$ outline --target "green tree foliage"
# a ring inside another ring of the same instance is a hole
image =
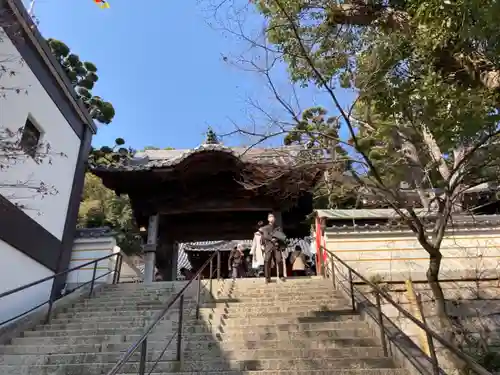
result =
[[[129,254],[139,253],[141,250],[141,238],[133,217],[133,214],[128,196],[118,196],[111,190],[106,188],[98,177],[87,171],[85,178],[84,189],[78,215],[78,226],[82,228],[94,228],[106,226],[111,227],[116,234],[117,245],[126,253]]]
[[[108,146],[103,146],[97,149],[93,147],[91,148],[89,156],[88,163],[91,167],[107,165],[121,165],[134,156],[135,150],[129,147],[125,147],[125,140],[122,138],[117,138],[114,145],[112,147]]]
[[[256,7],[266,19],[266,61],[283,60],[287,65],[291,82],[303,86],[315,85],[329,97],[323,104],[324,108],[334,108],[337,113],[330,119],[323,110],[313,109],[313,117],[304,120],[300,113],[292,113],[293,127],[288,126],[290,118],[280,122],[281,128],[289,132],[286,142],[321,145],[326,151],[341,147],[350,160],[347,164],[349,175],[358,183],[360,192],[370,194],[394,209],[413,232],[429,256],[428,281],[433,293],[442,330],[454,339],[453,325],[447,315],[445,300],[438,278],[442,258],[441,246],[452,212],[461,209],[464,191],[483,182],[498,182],[500,117],[500,32],[495,17],[500,13],[500,3],[493,0],[414,0],[364,1],[254,0]],[[436,218],[431,227],[415,213],[416,202],[408,197],[418,192],[418,204],[434,212]],[[351,108],[342,107],[338,97],[338,88],[350,89],[357,97]],[[339,122],[349,131],[350,139],[339,139],[337,132]],[[258,41],[252,46],[263,46]],[[283,95],[278,101],[283,105]]]
[[[52,52],[65,71],[75,90],[86,106],[92,118],[103,124],[110,124],[116,114],[114,108],[111,103],[104,100],[99,96],[93,95],[92,90],[95,84],[98,80],[97,69],[93,63],[86,61],[81,61],[78,55],[72,53],[69,47],[61,41],[54,39],[46,39]]]

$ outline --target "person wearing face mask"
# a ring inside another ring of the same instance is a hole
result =
[[[282,251],[286,242],[286,237],[282,230],[282,228],[277,225],[275,217],[273,213],[268,213],[268,224],[258,230],[261,232],[264,252],[264,275],[267,283],[269,283],[271,279],[271,265],[273,261],[277,268],[277,277],[280,277],[284,282],[283,267],[283,262]]]

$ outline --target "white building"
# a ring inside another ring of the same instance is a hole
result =
[[[57,61],[53,58],[48,46],[32,22],[20,0],[7,0],[0,3],[0,48],[0,130],[2,134],[0,141],[0,268],[0,294],[4,292],[67,269],[70,261],[78,209],[83,186],[85,163],[96,128],[86,109],[78,101],[71,85]],[[49,298],[53,285],[51,281],[4,298],[0,299],[0,322],[41,303]],[[2,152],[7,140],[6,133],[15,133],[14,138],[20,142],[22,152],[9,161]],[[48,194],[44,194],[26,186],[39,186],[43,182]],[[47,145],[51,145],[49,154],[39,161],[37,155],[44,155]],[[62,279],[55,283],[54,290],[58,289],[66,280]]]

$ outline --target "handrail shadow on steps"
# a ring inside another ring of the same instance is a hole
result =
[[[117,252],[94,260],[41,279],[32,282],[5,292],[0,293],[0,301],[4,298],[26,290],[30,288],[55,279],[62,276],[66,276],[70,273],[81,269],[90,265],[93,265],[93,275],[91,280],[81,284],[66,292],[64,296],[74,292],[77,290],[90,284],[89,297],[91,297],[94,290],[95,281],[100,279],[113,273],[113,278],[112,283],[115,284],[119,282],[120,277],[120,273],[123,257],[123,252]],[[49,299],[23,312],[0,323],[0,327],[12,322],[48,304],[48,309],[45,320],[45,324],[49,322],[52,309],[54,303],[60,296],[55,295],[53,287]],[[104,260],[113,258],[116,257],[115,265],[113,269],[97,277],[96,276],[98,263]]]
[[[350,299],[353,311],[361,311],[367,313],[378,324],[380,331],[380,337],[383,349],[385,355],[388,356],[388,351],[387,338],[398,347],[397,341],[402,339],[409,343],[413,343],[409,337],[399,329],[396,323],[394,322],[382,312],[381,298],[386,301],[395,308],[398,312],[425,332],[430,350],[430,359],[421,349],[419,354],[428,358],[432,366],[432,373],[435,375],[443,374],[438,361],[434,344],[435,340],[461,360],[471,370],[480,375],[491,375],[493,374],[477,363],[474,359],[431,329],[426,323],[419,320],[398,304],[386,291],[367,279],[351,267],[343,260],[331,251],[321,246],[322,251],[326,252],[331,263],[330,267],[324,264],[323,256],[321,256],[321,268],[326,278],[328,270],[329,272],[328,276],[332,279],[334,289],[337,289],[337,282],[342,280],[337,276],[341,274],[348,285],[345,285],[341,282],[338,283]],[[353,280],[353,275],[357,277],[363,283],[371,288],[371,293],[375,295],[375,304],[356,286]],[[407,358],[412,364],[418,368],[420,364],[415,363],[416,358]],[[347,271],[347,276],[341,271],[337,264],[342,265]],[[359,303],[359,296],[363,297],[363,301]],[[419,348],[415,344],[414,348]],[[387,327],[388,323],[391,327]]]
[[[213,280],[214,272],[216,271],[217,280],[220,280],[221,270],[221,258],[220,251],[216,250],[199,269],[191,280],[190,279],[181,290],[167,301],[161,311],[154,316],[151,322],[145,329],[143,334],[131,345],[120,359],[106,375],[116,375],[140,347],[139,375],[144,375],[146,371],[147,353],[147,339],[154,329],[176,303],[179,302],[179,319],[177,331],[173,333],[162,351],[151,367],[149,374],[151,374],[167,350],[172,341],[177,337],[176,357],[176,361],[180,362],[182,353],[182,339],[183,325],[184,305],[184,296],[189,287],[196,281],[197,285],[196,318],[198,320],[201,298],[201,283],[203,271],[210,266],[209,276],[209,294],[213,300]],[[215,271],[213,261],[217,257],[217,265]]]

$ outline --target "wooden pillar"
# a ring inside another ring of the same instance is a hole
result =
[[[175,281],[177,277],[178,249],[178,244],[174,241],[168,236],[168,232],[162,230],[159,234],[159,245],[157,253],[157,262],[158,268],[163,277],[163,281]]]
[[[178,242],[174,242],[172,250],[172,279],[170,280],[175,281],[177,278],[178,263],[179,249],[179,244]]]
[[[155,273],[155,255],[157,247],[158,238],[159,220],[159,214],[154,215],[150,216],[149,220],[147,236],[147,243],[143,249],[145,257],[144,284],[150,284],[154,281]]]

